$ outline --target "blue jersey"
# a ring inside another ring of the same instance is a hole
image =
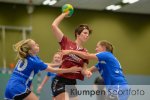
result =
[[[16,66],[11,76],[11,77],[8,82],[5,93],[5,98],[12,99],[16,96],[22,94],[23,92],[24,94],[26,90],[29,89],[32,82],[32,80],[36,74],[40,71],[44,70],[48,67],[47,66],[43,61],[42,62],[38,56],[27,56],[27,58],[25,59],[20,59],[16,65]]]
[[[55,77],[56,75],[56,73],[53,73],[49,72],[48,71],[47,76],[51,78],[52,81]]]
[[[110,52],[101,52],[96,55],[98,59],[99,62],[95,65],[99,71],[104,80],[105,85],[120,85],[127,84],[127,82],[123,74],[121,66],[119,62],[114,55]]]
[[[56,75],[56,73],[53,73],[49,72],[48,71],[47,76],[51,78],[52,81],[55,77]]]

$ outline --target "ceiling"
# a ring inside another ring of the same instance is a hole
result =
[[[120,0],[58,0],[58,2],[54,5],[52,6],[56,7],[60,7],[65,4],[67,3],[72,4],[74,8],[83,9],[95,10],[99,10],[101,11],[105,9],[105,7],[110,6],[108,5],[116,4],[122,1]],[[124,12],[131,13],[146,14],[150,14],[150,0],[138,0],[140,1],[130,5],[126,5],[122,7],[122,8],[114,12]],[[29,4],[29,1],[31,4],[31,1],[33,5],[42,5],[42,2],[45,0],[0,0],[0,2],[11,3],[25,4]]]

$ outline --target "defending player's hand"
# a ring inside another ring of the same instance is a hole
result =
[[[87,70],[83,70],[82,73],[82,74],[88,78],[89,79],[92,75],[91,71]]]

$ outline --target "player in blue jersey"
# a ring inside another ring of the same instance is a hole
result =
[[[38,72],[43,70],[55,73],[67,73],[71,72],[72,73],[76,73],[77,71],[81,71],[81,68],[74,66],[76,67],[65,69],[59,69],[53,68],[48,64],[44,63],[37,55],[37,54],[39,51],[39,46],[34,40],[30,39],[26,39],[19,42],[14,45],[14,49],[17,53],[17,57],[19,58],[18,63],[17,63],[13,72],[7,84],[5,92],[5,99],[8,100],[38,100],[38,97],[32,92],[31,92],[30,88],[32,81],[32,80],[34,77]]]
[[[113,54],[113,47],[111,43],[105,40],[98,42],[96,46],[96,54],[88,53],[84,53],[79,51],[69,50],[62,50],[62,53],[65,54],[70,54],[72,53],[77,55],[85,59],[94,59],[98,60],[98,63],[90,68],[89,67],[89,71],[94,72],[98,70],[104,80],[104,82],[106,86],[108,94],[112,96],[116,95],[119,100],[127,100],[128,98],[128,93],[127,95],[126,91],[128,88],[128,84],[125,77],[124,76],[121,66],[119,62],[115,56]],[[93,74],[89,74],[89,76],[87,77],[89,77]],[[117,94],[121,92],[123,94]]]
[[[62,62],[62,55],[58,52],[54,54],[53,59],[51,63],[51,66],[56,67],[54,68],[59,68]],[[53,79],[56,75],[56,73],[48,72],[47,73],[47,74],[44,78],[41,84],[38,86],[37,91],[39,94],[41,91],[41,90],[45,84],[49,79],[50,77],[52,81]],[[53,95],[52,98],[52,100],[54,100],[55,99]]]

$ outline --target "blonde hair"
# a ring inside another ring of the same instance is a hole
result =
[[[106,51],[113,53],[113,45],[109,42],[106,40],[101,40],[103,41],[99,41],[98,44],[99,45],[104,46],[106,49]]]
[[[16,53],[17,51],[17,59],[23,59],[27,57],[28,54],[29,56],[29,51],[31,48],[29,44],[30,41],[31,43],[32,39],[27,39],[25,40],[19,41],[19,42],[13,45],[13,48]]]

